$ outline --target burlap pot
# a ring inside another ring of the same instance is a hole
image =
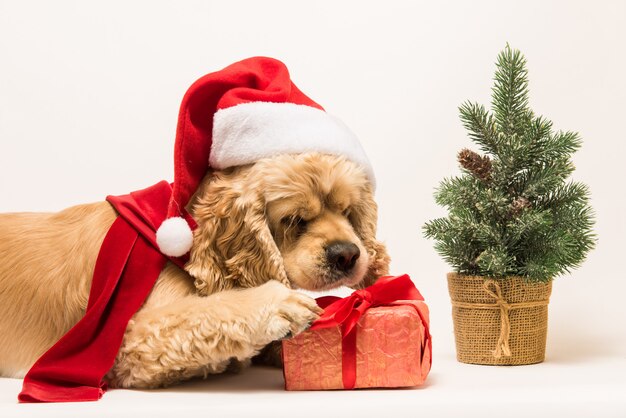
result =
[[[521,365],[538,363],[544,361],[547,330],[548,303],[551,292],[551,283],[528,283],[518,276],[494,280],[479,276],[467,276],[449,272],[448,277],[449,292],[452,302],[452,310],[458,362],[488,365]]]

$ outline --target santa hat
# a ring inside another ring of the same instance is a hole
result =
[[[186,254],[191,248],[193,237],[185,208],[209,168],[220,169],[252,163],[260,159],[281,154],[295,154],[315,152],[344,156],[362,166],[370,180],[374,184],[373,170],[358,139],[342,122],[325,112],[322,107],[304,94],[292,83],[287,67],[279,60],[263,57],[254,57],[233,64],[220,71],[206,75],[195,82],[188,90],[183,99],[179,114],[175,147],[174,183],[167,218],[157,230],[157,243],[161,252],[166,255],[176,257]]]

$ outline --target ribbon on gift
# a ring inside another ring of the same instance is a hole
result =
[[[387,276],[379,278],[373,285],[356,291],[346,298],[341,298],[333,296],[325,296],[317,299],[318,305],[324,309],[323,313],[312,325],[310,329],[315,330],[340,326],[342,335],[342,381],[345,389],[354,389],[356,382],[356,356],[357,352],[356,327],[359,320],[368,309],[379,306],[401,305],[403,301],[423,301],[424,299],[407,274],[399,276]],[[431,341],[426,320],[418,312],[425,326],[425,341],[430,347]]]

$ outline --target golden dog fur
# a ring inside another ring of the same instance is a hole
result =
[[[357,165],[341,157],[313,153],[268,158],[251,165],[208,174],[188,207],[198,223],[189,262],[184,271],[170,263],[166,265],[149,297],[130,322],[114,365],[105,378],[113,387],[159,387],[193,377],[222,372],[231,364],[248,360],[271,342],[305,330],[320,312],[314,300],[291,288],[326,289],[343,285],[355,287],[366,285],[387,272],[389,260],[385,248],[375,237],[377,212],[370,183]],[[92,275],[99,248],[117,214],[107,202],[72,207],[55,214],[21,213],[0,215],[0,376],[22,377],[37,359],[83,316],[86,308]],[[358,246],[361,254],[350,274],[339,275],[324,263],[324,246],[335,240],[350,241]]]

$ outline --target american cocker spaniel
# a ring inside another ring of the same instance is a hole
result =
[[[361,287],[387,273],[389,260],[384,246],[375,239],[377,208],[367,176],[358,165],[342,157],[316,153],[268,157],[253,164],[209,173],[187,208],[198,223],[189,259],[184,270],[171,263],[166,265],[146,302],[129,323],[115,362],[105,379],[114,387],[159,387],[197,376],[223,372],[232,364],[245,363],[270,343],[303,331],[321,313],[314,300],[294,289],[320,290],[341,286]],[[0,215],[0,376],[22,377],[39,357],[73,326],[85,314],[94,266],[100,246],[117,215],[108,202],[100,202],[71,207],[58,213],[13,213]]]

